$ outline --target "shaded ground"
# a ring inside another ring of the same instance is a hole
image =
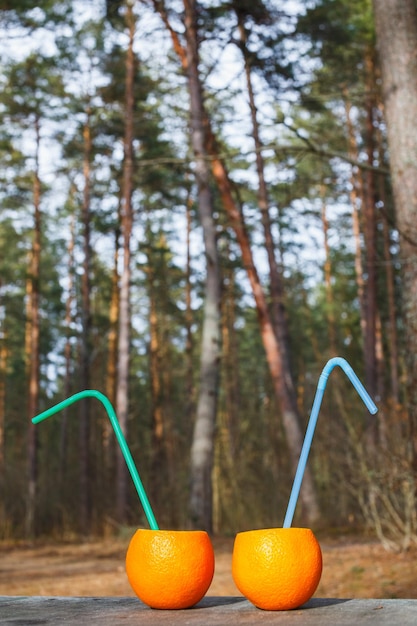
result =
[[[0,595],[97,596],[133,596],[125,575],[124,560],[128,540],[114,539],[87,543],[47,544],[33,546],[27,545],[15,546],[0,542]],[[377,543],[347,541],[342,539],[338,541],[320,541],[323,553],[324,567],[321,582],[316,595],[320,597],[389,598],[417,598],[417,549],[401,554],[388,553]],[[231,558],[233,539],[215,538],[216,570],[208,595],[239,595],[231,576]]]

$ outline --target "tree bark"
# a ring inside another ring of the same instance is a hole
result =
[[[113,267],[111,285],[111,297],[109,315],[109,327],[107,355],[106,382],[106,394],[112,405],[116,407],[117,387],[118,374],[117,370],[118,348],[118,331],[120,300],[119,279],[119,271],[118,267],[120,251],[119,247],[120,243],[120,227],[118,223],[115,229],[114,236],[114,246]],[[114,486],[115,444],[114,432],[110,422],[105,415],[102,427],[102,441],[104,457],[104,471],[107,478],[107,483]],[[107,496],[110,506],[110,498],[114,503],[114,493],[108,493]],[[120,223],[120,206],[118,216]]]
[[[191,232],[192,226],[191,221],[191,213],[192,201],[191,191],[189,191],[186,204],[186,264],[185,277],[186,281],[185,286],[185,307],[186,343],[185,349],[186,369],[185,392],[185,419],[187,425],[192,423],[195,407],[194,361],[193,357],[194,353],[194,340],[192,327],[194,319],[194,314],[192,304],[192,288],[191,277],[192,273],[191,262]]]
[[[119,275],[118,266],[120,249],[119,251],[120,228],[121,227],[117,226],[114,233],[114,246],[113,267],[111,283],[111,297],[109,315],[108,353],[106,377],[106,395],[114,406],[116,401],[117,381],[117,356],[118,334],[119,304]],[[106,450],[108,446],[108,439],[111,435],[112,429],[111,425],[107,419],[104,423],[109,426],[104,428],[104,446]]]
[[[389,221],[392,205],[388,206],[387,195],[387,188],[384,175],[379,174],[377,178],[378,202],[383,205],[379,213],[379,221],[382,231],[382,244],[385,269],[385,282],[388,317],[386,334],[387,338],[388,353],[390,368],[390,389],[392,406],[396,411],[399,407],[400,382],[399,379],[399,363],[397,323],[398,318],[397,311],[395,283],[396,279],[394,268],[393,257],[391,251],[391,229]],[[376,138],[378,157],[379,162],[383,164],[385,157],[385,144],[381,124],[379,124],[377,131]],[[380,372],[378,378],[382,384],[383,380],[384,362],[381,360],[378,364]],[[383,103],[380,101],[378,106],[379,118],[383,120]],[[388,398],[384,390],[384,401]]]
[[[250,63],[250,53],[247,47],[247,35],[243,20],[242,14],[236,10],[240,38],[239,42],[244,61],[245,72],[252,126],[252,132],[255,149],[255,158],[258,181],[258,204],[260,211],[269,268],[271,303],[271,319],[280,349],[286,383],[289,389],[289,393],[293,395],[295,404],[295,387],[291,371],[288,325],[284,301],[284,288],[283,271],[280,263],[278,262],[272,228],[268,190],[265,175],[265,169],[262,151],[262,144],[252,79]]]
[[[395,298],[395,280],[391,250],[392,245],[388,220],[384,211],[382,217],[383,238],[384,260],[386,268],[386,278],[387,300],[389,320],[388,336],[390,371],[391,391],[391,395],[394,407],[397,408],[399,401],[399,367],[398,344],[397,321],[397,310]]]
[[[225,452],[230,460],[230,466],[234,466],[238,456],[239,446],[239,417],[241,408],[237,337],[236,336],[236,296],[235,269],[231,265],[223,270],[223,281],[224,289],[222,301],[222,351],[223,355],[224,369],[228,374],[224,381],[225,393],[224,401],[225,405],[227,436],[227,445]],[[226,258],[230,258],[230,251],[227,246],[226,253]]]
[[[116,411],[123,434],[127,437],[128,415],[128,397],[129,383],[131,315],[130,308],[131,256],[131,237],[133,222],[132,194],[133,190],[133,126],[134,104],[134,53],[133,48],[135,28],[135,22],[132,5],[130,0],[127,4],[126,22],[128,29],[129,41],[126,59],[125,100],[125,121],[123,183],[121,212],[123,244],[123,265],[120,284],[120,298],[118,344],[118,381],[116,399]],[[118,446],[116,461],[116,514],[119,523],[125,523],[127,510],[127,468],[121,451]]]
[[[329,346],[331,356],[336,355],[336,329],[334,311],[334,299],[331,278],[332,280],[332,267],[330,253],[329,239],[328,235],[329,225],[327,215],[327,209],[323,189],[322,198],[322,209],[321,213],[323,230],[325,258],[324,265],[324,279],[326,298],[327,311],[326,314],[329,331]]]
[[[0,477],[0,492],[1,494],[4,482],[5,456],[5,421],[6,385],[6,376],[9,353],[7,347],[7,333],[5,325],[5,313],[3,316],[3,308],[1,304],[2,289],[3,285],[1,277],[0,279]],[[1,516],[1,508],[0,510],[0,518]]]
[[[415,128],[417,116],[417,6],[415,0],[373,0],[378,51],[381,68],[390,160],[390,165],[398,231],[400,239],[400,247],[403,287],[403,309],[407,351],[405,355],[407,366],[408,408],[414,470],[417,478],[417,279],[417,134]]]
[[[376,336],[377,300],[376,283],[377,279],[376,268],[376,215],[375,202],[376,198],[375,185],[375,172],[371,169],[374,164],[374,152],[375,148],[374,135],[374,118],[375,100],[373,86],[375,84],[374,63],[371,50],[367,50],[365,61],[367,77],[367,98],[366,107],[367,111],[366,130],[366,149],[369,168],[365,173],[364,198],[364,224],[366,271],[367,278],[366,282],[365,301],[366,322],[365,331],[365,381],[368,392],[372,397],[376,397],[377,387]],[[377,431],[373,427],[377,422],[369,417],[368,424],[374,432],[371,441]]]
[[[202,225],[206,260],[206,274],[205,297],[200,366],[200,383],[191,451],[191,488],[189,505],[191,522],[194,527],[212,531],[212,475],[214,448],[214,436],[217,408],[220,356],[220,280],[216,230],[213,214],[213,203],[210,188],[210,171],[207,160],[205,118],[202,92],[198,67],[199,63],[197,21],[197,3],[193,0],[184,0],[186,52],[186,67],[190,100],[190,122],[191,140],[195,161],[195,170],[198,187],[198,207],[200,220]]]
[[[72,393],[72,377],[73,373],[72,362],[72,349],[71,340],[72,332],[71,328],[72,324],[72,311],[74,299],[74,269],[75,263],[74,259],[75,237],[75,224],[76,216],[74,211],[71,216],[70,229],[70,236],[67,249],[68,259],[68,291],[66,299],[65,318],[66,340],[64,348],[65,376],[64,374],[64,398],[68,398]],[[68,406],[63,410],[60,428],[59,461],[59,473],[61,488],[63,488],[67,465],[68,441]],[[72,203],[75,191],[74,185],[71,185],[69,201]]]
[[[119,309],[119,268],[118,270],[120,235],[120,211],[118,212],[119,222],[114,229],[114,243],[113,266],[111,280],[111,293],[109,311],[109,328],[107,340],[107,354],[105,387],[107,397],[113,406],[116,408],[117,381],[118,339]],[[115,492],[116,441],[111,423],[106,414],[101,421],[101,442],[103,453],[103,465],[102,469],[104,484],[109,487],[102,493],[101,497],[107,511],[114,511],[114,502],[116,501]]]
[[[27,311],[26,334],[26,357],[28,380],[28,414],[30,419],[38,413],[39,405],[39,372],[40,352],[39,348],[40,332],[40,269],[41,247],[41,183],[39,175],[40,127],[39,117],[35,118],[36,145],[35,166],[33,185],[34,228],[27,286]],[[35,534],[35,513],[38,471],[38,430],[29,420],[28,433],[28,480],[25,527],[26,526],[26,536],[31,537]]]
[[[352,167],[350,198],[352,209],[352,224],[355,249],[355,274],[357,289],[360,311],[360,321],[363,356],[365,353],[366,319],[365,292],[363,265],[362,256],[361,233],[361,226],[359,212],[359,200],[363,198],[363,187],[362,172],[359,168],[356,173]],[[359,161],[357,143],[351,117],[351,104],[345,92],[345,109],[347,126],[348,144],[348,152],[349,156],[352,160]]]
[[[146,273],[147,277],[147,288],[149,307],[149,333],[150,337],[149,348],[149,362],[151,397],[151,428],[152,432],[151,455],[151,470],[152,480],[150,494],[156,513],[161,510],[166,495],[164,487],[166,486],[168,470],[166,466],[165,442],[166,432],[164,413],[162,380],[163,366],[163,351],[160,339],[161,323],[161,318],[158,311],[158,296],[155,282],[155,268],[150,248],[155,246],[148,223],[146,239],[149,245],[148,249]]]
[[[83,161],[83,170],[84,184],[81,220],[83,228],[83,250],[84,254],[81,284],[81,328],[80,363],[80,388],[90,389],[91,321],[90,294],[91,272],[90,200],[91,148],[90,112],[88,105],[86,122],[83,131],[84,152]],[[86,398],[79,404],[79,445],[80,467],[80,531],[87,536],[90,530],[91,512],[90,453],[90,399]]]

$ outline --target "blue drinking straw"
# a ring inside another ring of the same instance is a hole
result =
[[[318,382],[317,388],[301,453],[283,525],[284,529],[291,526],[306,465],[312,441],[325,388],[330,374],[335,366],[340,366],[349,378],[358,393],[371,414],[375,414],[378,409],[351,367],[346,360],[340,357],[336,357],[329,360],[323,369]]]
[[[85,390],[75,394],[33,418],[32,422],[36,424],[83,398],[88,397],[93,397],[97,399],[104,405],[113,428],[120,447],[135,486],[146,516],[151,529],[154,530],[159,530],[159,528],[141,480],[135,465],[126,441],[118,421],[113,407],[107,397],[100,392],[95,390]]]

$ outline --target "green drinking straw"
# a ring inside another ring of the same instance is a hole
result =
[[[39,414],[32,419],[32,423],[36,424],[42,421],[79,400],[86,397],[93,397],[97,399],[104,405],[116,436],[142,505],[149,524],[152,530],[160,530],[155,517],[136,467],[112,405],[106,396],[100,392],[95,390],[85,390],[75,394],[47,410]]]
[[[300,489],[312,440],[318,417],[320,407],[329,375],[335,366],[340,366],[344,371],[350,380],[371,414],[375,414],[378,409],[351,367],[346,360],[340,357],[336,357],[329,360],[325,366],[319,379],[315,397],[303,445],[300,456],[286,513],[283,525],[284,529],[291,526]]]

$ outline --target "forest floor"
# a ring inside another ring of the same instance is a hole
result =
[[[80,542],[29,544],[13,544],[9,542],[0,542],[0,595],[95,596],[133,596],[124,571],[124,559],[128,540],[108,539],[89,542]],[[330,598],[417,598],[417,549],[398,554],[386,551],[378,542],[359,540],[350,537],[330,540],[320,539],[324,561],[323,574],[316,596]],[[216,557],[216,572],[208,596],[226,595],[235,596],[239,595],[231,576],[231,557],[234,539],[217,537],[213,540]]]

